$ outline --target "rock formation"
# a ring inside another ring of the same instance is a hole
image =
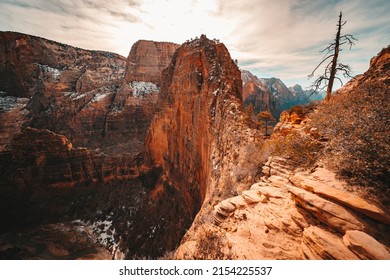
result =
[[[320,161],[307,170],[297,168],[294,158],[271,156],[262,169],[263,176],[253,184],[247,184],[247,188],[237,194],[223,199],[211,195],[208,199],[214,207],[212,220],[208,218],[210,214],[202,208],[176,252],[175,257],[179,259],[351,259],[390,259],[390,242],[389,238],[390,216],[388,208],[362,195],[363,187],[351,187]],[[303,136],[311,141],[326,143],[330,140],[320,134],[317,128],[313,127],[307,113],[294,110],[282,114],[281,121],[275,128],[275,132],[270,141],[276,142],[280,139],[295,134]],[[370,69],[363,75],[356,78],[339,91],[338,95],[345,94],[358,87],[369,89],[368,85],[381,89],[388,79],[388,49],[382,51],[380,55],[372,60]],[[311,109],[310,118],[315,118],[317,112]]]
[[[141,81],[146,82],[150,82],[158,86],[161,86],[161,73],[169,64],[175,51],[180,45],[167,42],[155,42],[143,40],[138,40],[132,47],[127,60],[125,78],[126,82]]]
[[[280,115],[283,111],[288,109],[296,105],[302,105],[311,102],[304,91],[291,91],[280,79],[276,78],[262,78],[261,81],[265,86],[266,89],[273,93],[277,101],[277,114]]]
[[[179,45],[139,40],[133,47],[127,60],[112,53],[83,50],[29,35],[1,32],[0,104],[0,257],[52,258],[156,258],[173,249],[177,259],[389,259],[389,235],[390,218],[387,209],[362,196],[320,161],[308,169],[298,168],[292,158],[269,155],[272,144],[293,134],[304,136],[320,146],[332,141],[311,125],[307,113],[296,109],[283,113],[271,139],[266,144],[258,130],[249,128],[244,122],[243,99],[255,102],[260,110],[278,110],[286,104],[273,101],[280,99],[295,101],[291,92],[278,79],[260,80],[248,72],[240,72],[223,43],[204,37]],[[371,83],[388,84],[388,49],[372,60],[370,70],[341,89],[339,94]]]
[[[224,45],[201,36],[201,38],[184,44],[175,52],[171,63],[163,73],[163,81],[159,97],[158,104],[160,111],[155,117],[149,130],[145,146],[145,162],[146,168],[151,168],[158,176],[149,183],[153,199],[150,208],[156,207],[154,214],[156,222],[162,226],[157,228],[149,240],[149,254],[155,252],[157,246],[150,247],[154,243],[158,244],[160,238],[164,238],[165,245],[172,250],[189,226],[202,205],[210,211],[209,203],[204,201],[210,192],[220,192],[218,185],[228,178],[224,175],[233,171],[232,167],[242,159],[240,154],[231,150],[233,145],[237,148],[248,145],[253,144],[253,140],[248,142],[240,131],[244,129],[241,112],[242,108],[240,72],[230,56]],[[173,212],[166,210],[161,212],[157,209],[162,205],[166,205],[168,201]],[[169,216],[181,218],[177,220],[170,220]]]
[[[2,32],[0,48],[1,57],[0,74],[0,165],[2,171],[0,175],[1,211],[0,221],[3,231],[32,226],[42,223],[60,222],[81,218],[93,220],[104,219],[112,210],[109,205],[113,199],[118,200],[121,204],[134,203],[142,184],[138,177],[142,173],[137,166],[140,158],[135,156],[142,150],[148,128],[155,111],[159,88],[148,81],[136,80],[132,81],[123,79],[125,75],[137,75],[136,70],[127,69],[125,58],[108,52],[83,50],[41,38],[18,33]],[[159,43],[144,41],[143,46],[147,48],[156,44],[161,48],[159,60],[154,60],[150,57],[131,57],[142,65],[146,59],[148,65],[154,69],[151,76],[155,77],[158,69],[167,65],[169,59],[172,55],[169,43]],[[96,216],[94,207],[103,209],[101,215]],[[122,201],[119,192],[123,195],[128,194],[127,202]],[[109,201],[103,197],[111,197]]]
[[[255,76],[247,70],[242,70],[243,90],[243,99],[245,107],[252,103],[255,115],[256,114],[262,111],[268,111],[277,119],[279,119],[281,113],[286,110],[296,105],[302,105],[307,104],[312,100],[320,100],[324,97],[321,95],[313,95],[309,97],[311,90],[303,90],[299,84],[289,88],[278,78],[259,78]]]

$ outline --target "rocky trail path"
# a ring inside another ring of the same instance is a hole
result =
[[[219,228],[214,230],[225,240],[226,246],[220,250],[226,254],[238,259],[390,259],[389,248],[389,231],[390,219],[388,213],[369,202],[365,199],[347,191],[344,183],[336,179],[334,173],[324,168],[316,168],[312,173],[304,172],[294,172],[294,166],[288,160],[280,157],[270,157],[262,171],[264,175],[259,182],[252,185],[250,189],[237,196],[225,199],[214,207],[214,224]]]

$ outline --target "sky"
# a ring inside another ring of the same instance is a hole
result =
[[[209,39],[217,38],[227,46],[233,59],[237,59],[240,69],[246,69],[261,78],[278,77],[288,86],[300,83],[304,88],[309,87],[316,77],[309,80],[307,77],[324,56],[319,52],[334,40],[339,12],[343,11],[343,18],[347,23],[342,30],[343,34],[351,34],[358,39],[352,49],[346,48],[340,53],[340,62],[351,65],[353,75],[364,73],[368,69],[370,59],[390,43],[390,0],[241,0],[235,1],[221,0],[59,0],[0,0],[0,31],[16,31],[42,37],[82,48],[115,52],[127,57],[133,43],[140,39],[181,43],[205,33]]]

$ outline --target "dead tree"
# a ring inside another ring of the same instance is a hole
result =
[[[325,53],[322,61],[319,63],[308,77],[310,78],[314,76],[315,71],[322,65],[326,63],[325,69],[323,74],[316,79],[312,85],[313,90],[312,94],[316,92],[320,91],[327,87],[326,95],[325,100],[329,101],[332,91],[335,78],[343,85],[341,78],[337,76],[338,72],[341,72],[345,78],[351,78],[351,70],[349,66],[338,61],[339,53],[343,49],[340,47],[346,44],[349,45],[349,50],[357,39],[352,36],[353,35],[347,34],[341,36],[341,31],[342,27],[346,24],[346,21],[342,21],[342,13],[340,10],[339,18],[337,26],[337,33],[334,42],[330,43],[326,48],[321,51],[321,53]]]

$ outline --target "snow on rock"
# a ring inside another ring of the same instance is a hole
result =
[[[107,93],[96,93],[92,99],[91,102],[97,102],[110,95],[111,94],[113,93],[109,92]]]
[[[21,98],[10,96],[0,96],[0,112],[3,111],[8,111],[13,109],[17,107],[21,107],[25,105],[27,103],[28,99],[26,98]]]
[[[85,93],[81,94],[80,94],[76,92],[72,92],[70,95],[70,98],[73,100],[77,100],[85,97],[86,95]]]
[[[50,75],[54,78],[52,79],[58,80],[59,76],[60,76],[62,71],[60,69],[49,67],[51,66],[46,65],[38,64],[39,68],[45,73],[51,74]]]
[[[154,84],[150,82],[137,81],[133,81],[129,83],[129,85],[133,91],[133,96],[138,97],[143,97],[144,95],[159,91],[159,88]]]
[[[87,232],[90,236],[93,241],[100,244],[104,246],[111,251],[112,254],[115,259],[123,259],[124,255],[119,249],[118,242],[115,238],[116,231],[112,224],[112,213],[107,216],[102,220],[97,220],[92,223],[90,221],[76,220],[72,222],[78,226],[78,230],[83,232]]]

